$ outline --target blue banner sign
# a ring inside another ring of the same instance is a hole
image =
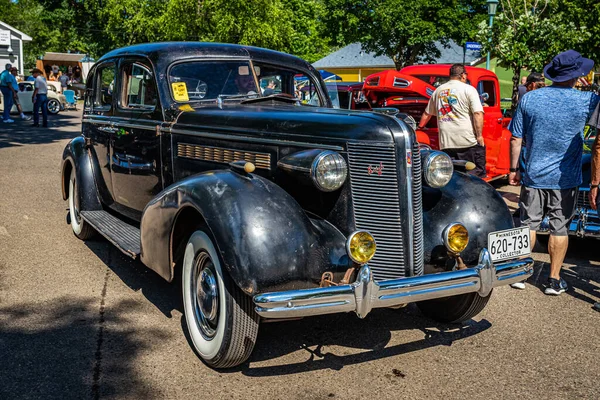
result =
[[[475,42],[466,42],[466,50],[479,51],[483,48],[482,47],[481,43]]]

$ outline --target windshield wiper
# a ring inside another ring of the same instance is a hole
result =
[[[244,100],[241,102],[242,104],[257,103],[269,101],[281,101],[287,103],[296,104],[300,102],[300,99],[288,94],[284,93],[277,93],[272,95]]]

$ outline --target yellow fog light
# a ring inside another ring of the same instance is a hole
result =
[[[467,246],[469,241],[469,237],[468,230],[462,224],[458,223],[452,223],[447,226],[444,230],[442,235],[443,239],[445,245],[448,250],[454,253],[461,253]]]
[[[376,249],[376,243],[371,234],[365,231],[357,231],[352,233],[348,239],[346,247],[349,257],[355,262],[359,264],[365,264],[374,256]]]

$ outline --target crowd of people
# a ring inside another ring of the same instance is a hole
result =
[[[519,209],[521,225],[530,227],[531,243],[535,243],[543,219],[547,216],[549,223],[549,236],[550,274],[543,293],[558,296],[567,290],[567,284],[560,274],[568,247],[568,226],[575,213],[579,187],[582,183],[583,130],[586,124],[600,129],[600,96],[591,91],[583,91],[575,89],[579,79],[589,74],[595,63],[572,49],[557,55],[544,69],[543,73],[532,73],[523,79],[519,91],[519,103],[508,128],[511,133],[509,184],[521,185]],[[437,115],[441,149],[455,159],[471,161],[477,166],[471,173],[485,178],[485,142],[483,136],[483,117],[484,109],[475,88],[467,84],[467,72],[463,65],[455,64],[450,69],[450,81],[438,87],[432,95],[419,123],[419,128],[424,127],[432,116]],[[592,176],[590,186],[589,199],[592,209],[598,208],[598,187],[600,183],[600,144],[597,136],[592,151]],[[525,281],[510,285],[517,289],[526,289]],[[595,303],[594,308],[600,311],[600,303]],[[546,80],[552,81],[552,85],[546,86]]]

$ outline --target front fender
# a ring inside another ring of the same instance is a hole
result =
[[[481,248],[487,247],[487,235],[491,232],[514,227],[511,214],[505,202],[494,188],[479,178],[460,172],[455,172],[448,185],[441,189],[434,189],[424,186],[423,193],[424,255],[426,264],[435,264],[447,259],[447,251],[442,240],[442,232],[447,225],[453,222],[460,222],[469,230],[469,244],[461,255],[467,265],[476,265]]]
[[[203,173],[189,177],[167,188],[148,204],[143,214],[141,224],[141,258],[144,263],[168,280],[173,280],[170,240],[174,224],[180,210],[191,206],[201,215],[213,238],[227,270],[235,283],[245,292],[252,295],[261,292],[315,287],[324,271],[343,273],[351,265],[345,250],[346,238],[327,221],[309,218],[295,200],[282,189],[270,181],[256,175],[247,176],[228,170]]]
[[[68,187],[70,176],[71,168],[75,168],[76,174],[77,185],[80,198],[80,205],[82,210],[101,210],[102,206],[98,194],[95,178],[93,165],[90,154],[85,144],[85,140],[83,136],[78,136],[70,141],[66,146],[64,150],[61,165],[62,196],[65,201],[68,197]]]

